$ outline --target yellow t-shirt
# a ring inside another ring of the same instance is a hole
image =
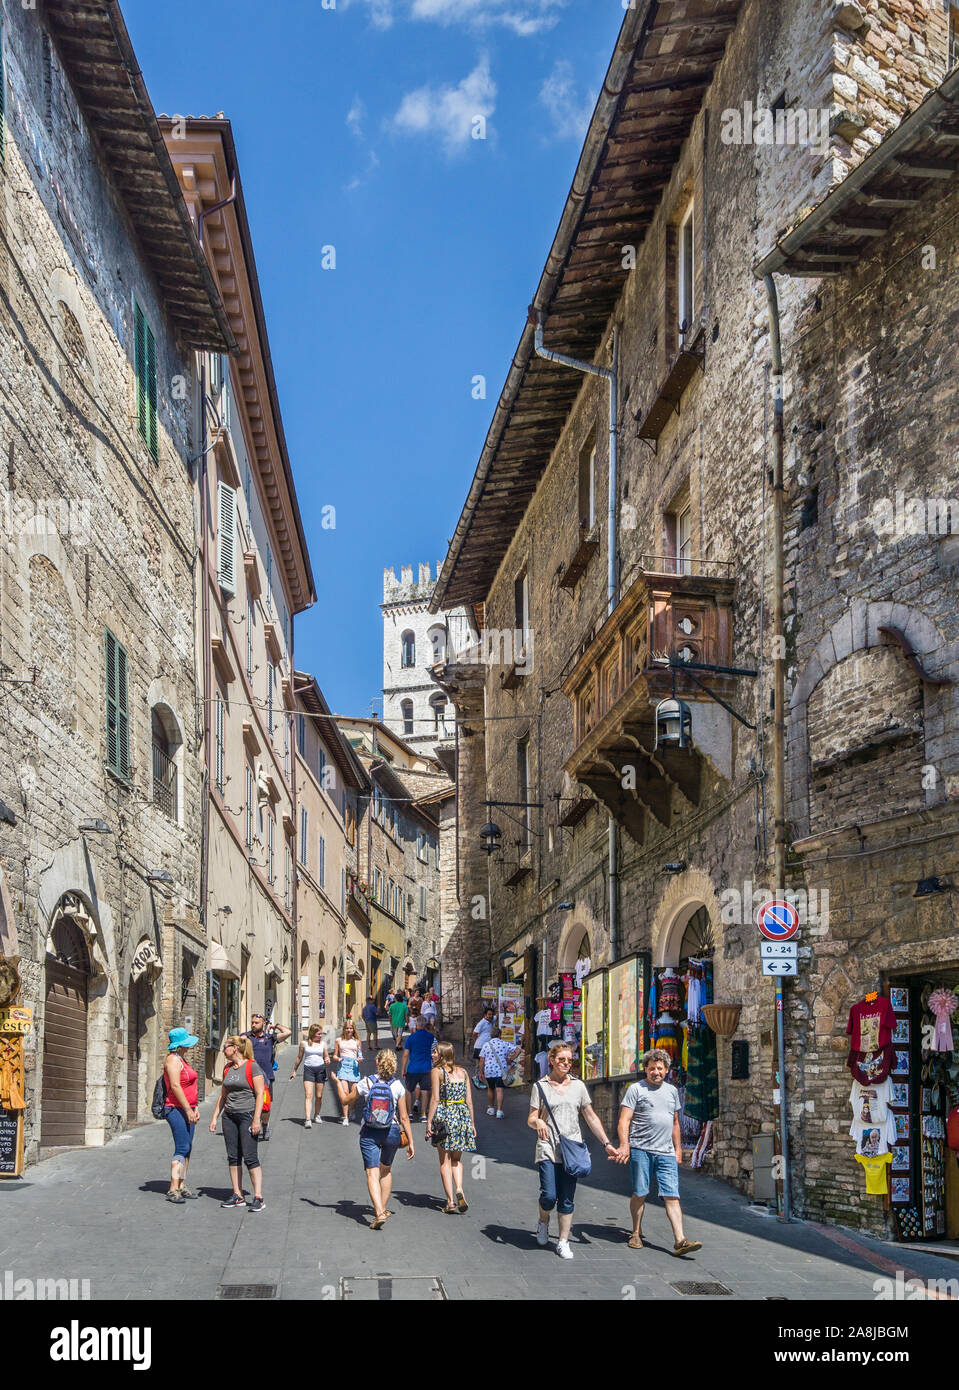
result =
[[[889,1152],[876,1156],[866,1156],[859,1154],[855,1155],[856,1161],[862,1165],[865,1171],[866,1179],[866,1193],[870,1195],[885,1195],[888,1190],[888,1181],[887,1166],[891,1161],[891,1154]]]

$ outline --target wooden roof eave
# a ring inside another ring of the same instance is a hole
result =
[[[607,226],[606,247],[614,245],[625,227],[640,240],[657,209],[672,169],[662,157],[662,130],[678,154],[687,135],[738,17],[743,0],[672,0],[669,5],[644,1],[627,11],[556,234],[532,304],[547,319],[551,346],[572,356],[593,361],[625,282],[620,258],[602,254],[604,242],[595,229]],[[430,612],[486,598],[583,383],[578,373],[553,366],[548,370],[559,384],[549,401],[545,401],[531,323],[526,324],[514,354],[470,489],[430,603]],[[537,443],[531,450],[527,439],[523,488],[505,511],[495,502],[497,536],[479,520],[492,497],[491,488],[510,455],[510,441],[519,428],[533,430]],[[620,117],[632,126],[635,148],[629,149],[630,126],[619,131]]]

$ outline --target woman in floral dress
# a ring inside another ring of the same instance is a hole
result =
[[[441,1121],[445,1127],[445,1136],[435,1144],[439,1158],[441,1179],[447,1200],[444,1213],[467,1212],[468,1206],[463,1189],[462,1152],[474,1152],[476,1145],[476,1135],[472,1096],[467,1072],[457,1064],[453,1046],[449,1042],[438,1043],[434,1053],[436,1062],[431,1072],[431,1096],[427,1120],[427,1139],[431,1139],[434,1123]]]

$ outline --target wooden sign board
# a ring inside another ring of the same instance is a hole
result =
[[[0,1109],[0,1179],[20,1176],[23,1171],[23,1111],[12,1112]]]
[[[28,1006],[10,1006],[5,1008],[0,1008],[0,1033],[8,1033],[24,1034],[30,1031],[32,1025],[33,1009]]]

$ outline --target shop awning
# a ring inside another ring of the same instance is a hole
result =
[[[217,942],[210,942],[207,968],[211,971],[219,974],[239,979],[240,975],[239,969],[230,959],[225,948]]]

